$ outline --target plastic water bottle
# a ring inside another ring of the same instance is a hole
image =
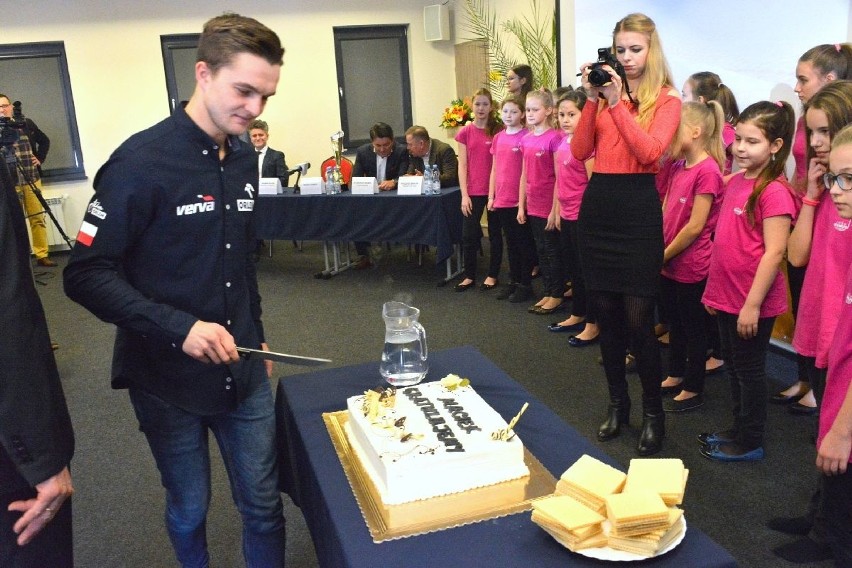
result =
[[[341,194],[341,181],[342,177],[341,172],[339,167],[335,167],[332,174],[333,181],[332,186],[332,194]]]
[[[325,173],[325,179],[324,194],[333,194],[333,183],[334,171],[332,166],[327,166]]]
[[[441,195],[441,189],[440,174],[437,163],[431,166],[432,172],[432,195]]]
[[[432,170],[428,166],[425,167],[423,172],[422,193],[424,195],[431,195],[432,193],[433,182],[432,181]]]

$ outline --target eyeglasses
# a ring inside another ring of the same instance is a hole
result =
[[[826,188],[830,190],[836,182],[841,191],[852,191],[852,174],[847,173],[835,174],[828,172],[823,175],[823,181]]]
[[[0,104],[0,109],[5,109],[13,105],[6,103],[8,104]]]

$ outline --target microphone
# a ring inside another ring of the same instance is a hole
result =
[[[306,175],[308,170],[311,165],[309,162],[304,162],[299,164],[298,164],[293,168],[287,171],[288,174],[300,173],[302,175]]]

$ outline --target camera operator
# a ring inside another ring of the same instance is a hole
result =
[[[600,66],[589,63],[582,65],[583,86],[589,97],[571,143],[572,154],[580,161],[595,157],[593,173],[583,197],[578,220],[580,255],[589,291],[589,299],[600,326],[601,349],[610,398],[608,414],[597,435],[602,442],[616,437],[629,420],[630,403],[625,375],[625,353],[629,345],[635,355],[643,392],[643,423],[637,452],[644,456],[659,452],[665,434],[661,390],[661,364],[659,346],[654,333],[654,312],[663,260],[662,208],[655,186],[655,177],[660,161],[676,132],[680,121],[681,101],[663,52],[654,22],[644,14],[630,14],[615,25],[611,49],[618,61],[599,56]],[[605,71],[609,76],[599,81],[595,71]]]
[[[11,177],[15,183],[18,195],[22,196],[24,212],[29,220],[32,236],[32,249],[39,265],[47,267],[57,266],[55,262],[49,258],[45,215],[41,204],[30,187],[31,182],[40,192],[42,188],[40,166],[46,159],[50,144],[49,138],[37,126],[31,119],[25,119],[17,141],[13,146],[16,158],[25,178],[22,179],[22,173],[18,167],[10,168]],[[12,118],[13,108],[9,98],[5,94],[0,94],[0,115],[6,118]]]

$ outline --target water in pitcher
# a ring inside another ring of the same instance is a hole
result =
[[[381,357],[380,374],[389,384],[398,387],[410,386],[419,383],[426,375],[428,371],[426,338],[424,329],[417,321],[419,310],[399,302],[387,302],[383,308],[383,315],[386,325],[385,342]]]

